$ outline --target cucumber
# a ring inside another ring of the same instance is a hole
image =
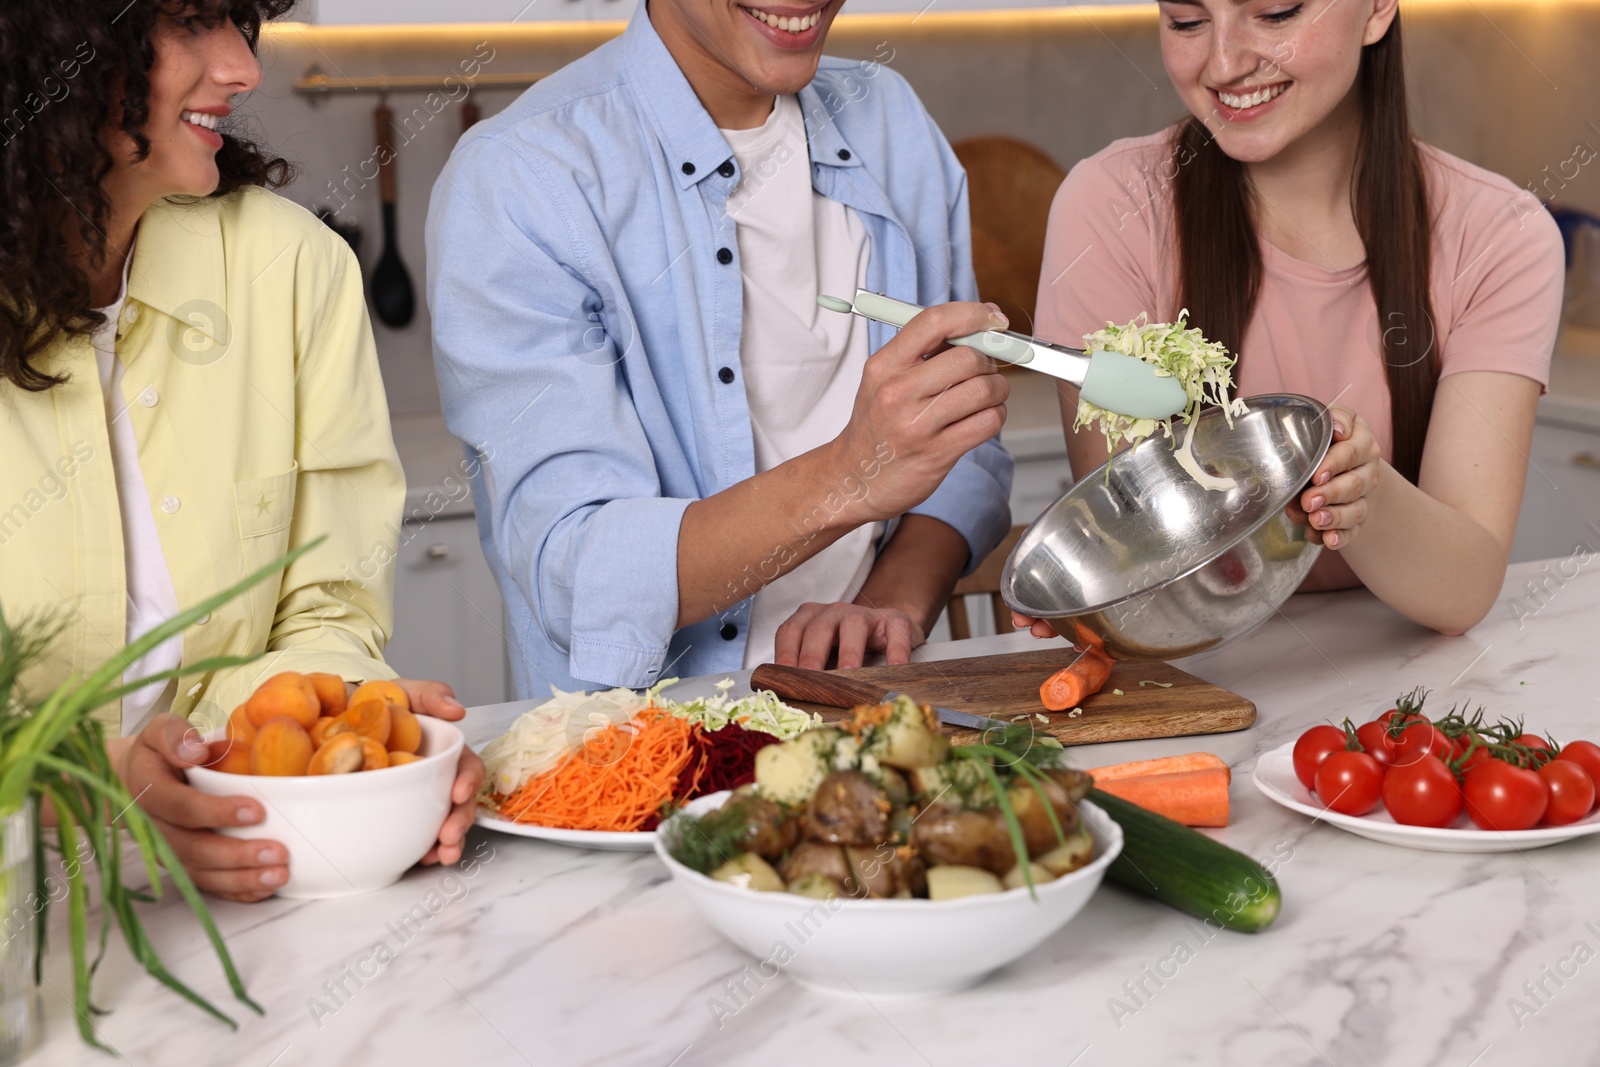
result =
[[[1133,891],[1145,894],[1198,918],[1240,932],[1260,932],[1272,923],[1281,910],[1281,894],[1276,880],[1256,861],[1190,828],[1144,808],[1096,789],[1088,797],[1122,827],[1124,840],[1123,850],[1107,870],[1107,878]]]

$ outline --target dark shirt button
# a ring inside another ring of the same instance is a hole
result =
[[[682,165],[682,170],[685,175],[692,175],[695,173],[696,169],[695,165],[691,162],[684,162]]]
[[[733,254],[730,249],[724,247],[717,250],[716,257],[719,263],[723,265],[727,265],[731,263],[733,258]]]
[[[851,159],[851,152],[846,149],[840,149],[837,154],[839,159],[843,161],[847,161]]]
[[[731,623],[726,623],[719,629],[719,634],[724,640],[731,641],[735,639],[738,635],[738,630],[737,626]]]
[[[725,384],[731,384],[735,379],[734,371],[729,367],[724,366],[718,370],[718,377],[721,382]]]
[[[720,165],[717,172],[724,178],[730,178],[734,175],[735,169],[733,162],[729,160]]]

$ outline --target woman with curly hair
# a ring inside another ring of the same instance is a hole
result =
[[[283,670],[329,672],[352,682],[394,675],[380,657],[392,623],[392,560],[404,490],[355,258],[341,240],[307,212],[269,191],[289,179],[291,167],[232,132],[233,100],[260,84],[256,45],[262,23],[291,8],[293,0],[96,0],[64,7],[49,0],[10,0],[0,12],[0,284],[0,602],[11,617],[50,615],[62,628],[49,656],[23,679],[41,691],[92,668],[165,618],[322,534],[327,539],[283,571],[127,668],[125,679],[150,677],[217,656],[265,654],[246,668],[212,671],[136,691],[113,710],[114,758],[127,785],[168,836],[199,886],[231,899],[261,900],[287,879],[287,854],[278,842],[224,838],[215,829],[259,823],[264,812],[254,799],[205,797],[185,784],[182,770],[207,756],[191,726],[214,727],[266,677]],[[456,804],[429,859],[458,859],[483,767],[465,752],[454,794]],[[446,719],[464,712],[442,682],[405,682],[414,708]]]

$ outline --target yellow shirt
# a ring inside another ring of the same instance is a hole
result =
[[[185,677],[178,681],[172,711],[215,726],[265,678],[281,670],[328,671],[356,681],[395,674],[380,659],[392,625],[394,560],[404,489],[356,260],[341,239],[301,207],[254,187],[221,199],[157,203],[140,221],[117,343],[122,383],[158,535],[181,605],[188,606],[236,582],[295,546],[327,533],[323,545],[184,633],[184,664],[220,655],[268,653],[249,666]],[[35,364],[70,381],[37,394],[0,382],[0,601],[10,622],[48,612],[65,626],[49,653],[22,681],[39,698],[72,675],[85,675],[123,648],[126,636],[124,550],[104,400],[89,337],[61,341]],[[99,712],[115,731],[121,715],[115,705]]]

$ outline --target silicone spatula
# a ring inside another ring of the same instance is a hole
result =
[[[1160,419],[1179,414],[1187,405],[1187,396],[1177,380],[1136,357],[1103,350],[1089,352],[1051,343],[1010,330],[991,330],[951,339],[949,343],[973,348],[993,358],[1043,373],[1079,386],[1082,398],[1099,407],[1131,418]],[[853,302],[825,295],[818,296],[818,306],[838,312],[855,314],[898,327],[903,327],[923,308],[864,290],[858,290]]]

